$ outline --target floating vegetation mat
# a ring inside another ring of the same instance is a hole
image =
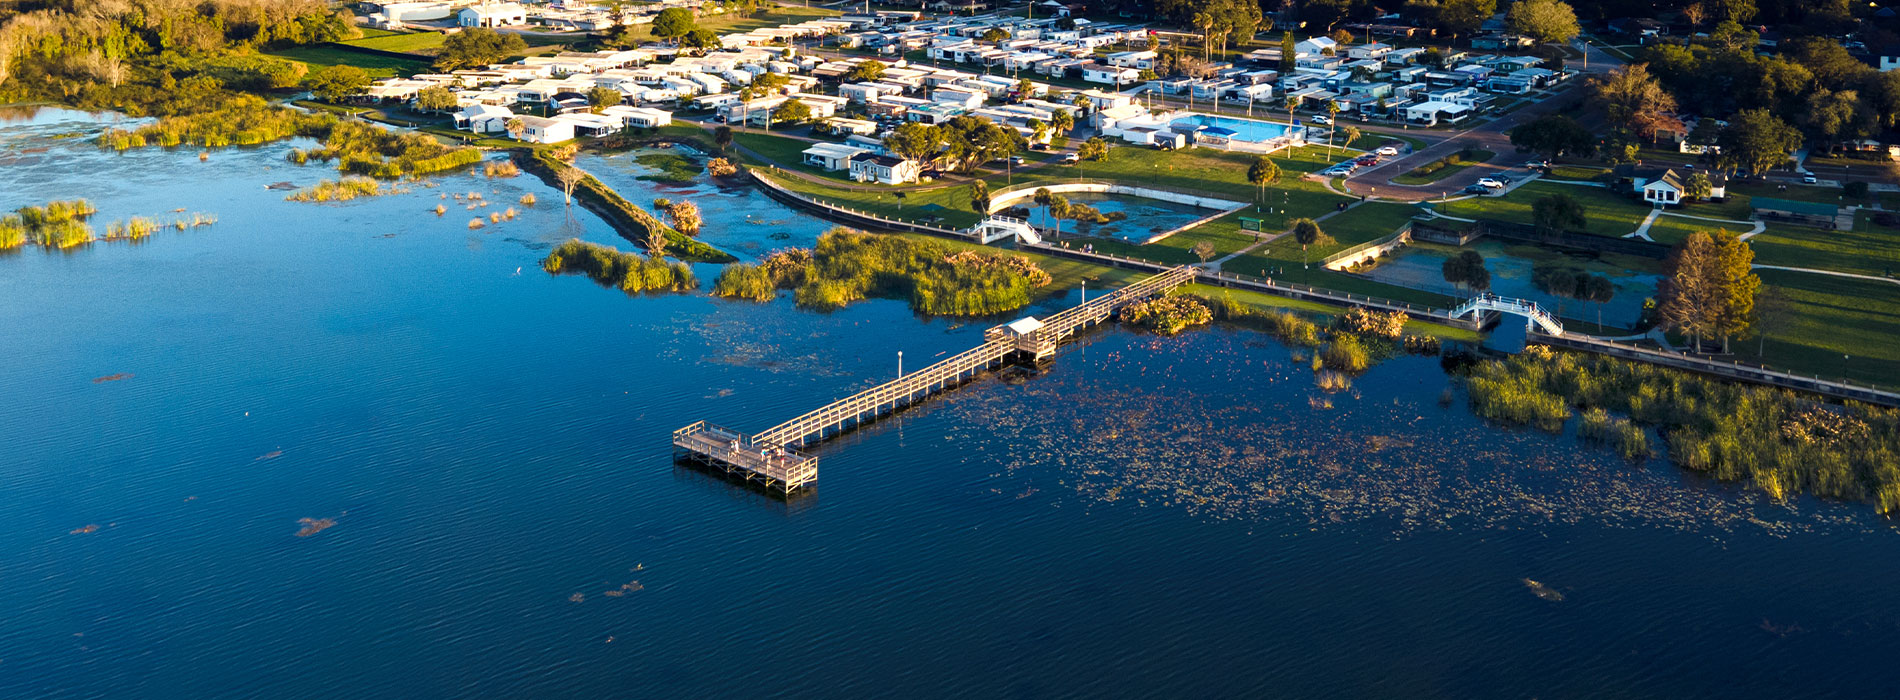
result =
[[[1219,520],[1296,521],[1315,529],[1341,523],[1388,523],[1397,532],[1485,529],[1572,522],[1709,532],[1752,527],[1784,535],[1824,524],[1874,529],[1878,517],[1864,504],[1797,501],[1791,506],[1775,504],[1764,495],[1701,478],[1660,458],[1634,466],[1611,452],[1584,447],[1573,429],[1559,435],[1491,426],[1457,402],[1444,407],[1438,398],[1451,381],[1430,357],[1401,358],[1376,365],[1345,390],[1327,394],[1290,349],[1254,331],[1216,330],[1168,338],[1121,332],[1060,354],[1048,373],[1026,381],[983,385],[945,394],[937,417],[946,441],[972,464],[993,464],[996,492],[1008,496],[1032,490],[1070,494],[1087,504],[1173,508]]]

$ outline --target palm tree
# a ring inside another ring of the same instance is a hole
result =
[[[1294,120],[1294,111],[1300,105],[1301,98],[1288,96],[1285,101],[1285,105],[1289,116],[1289,126]]]
[[[1326,104],[1326,109],[1329,118],[1328,141],[1328,153],[1329,157],[1332,155],[1333,137],[1337,129],[1337,114],[1341,111],[1337,102],[1329,99]]]
[[[1314,220],[1309,218],[1300,218],[1293,222],[1292,231],[1296,241],[1301,244],[1303,268],[1309,267],[1306,255],[1308,246],[1329,238]]]
[[[522,135],[525,131],[525,122],[519,117],[512,117],[504,122],[504,128],[515,140],[520,140]]]

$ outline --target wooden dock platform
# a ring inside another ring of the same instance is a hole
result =
[[[977,377],[985,370],[1006,363],[1013,355],[1038,362],[1052,357],[1061,342],[1083,329],[1106,320],[1124,305],[1161,295],[1195,279],[1200,270],[1186,264],[1144,279],[1041,320],[1030,318],[988,329],[983,344],[892,381],[867,389],[752,435],[700,421],[673,432],[676,458],[695,461],[788,494],[811,484],[817,478],[817,458],[800,452],[794,448],[823,440],[896,411],[919,400]]]

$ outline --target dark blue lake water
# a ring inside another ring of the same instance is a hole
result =
[[[1633,466],[1567,436],[1493,428],[1439,397],[1451,384],[1434,358],[1395,358],[1329,395],[1291,351],[1259,333],[1217,329],[1166,340],[1109,327],[1066,349],[1042,374],[990,376],[898,417],[818,447],[823,477],[811,495],[785,502],[670,464],[667,433],[698,418],[756,430],[893,374],[897,350],[913,363],[975,344],[988,323],[917,319],[899,302],[872,300],[829,315],[687,295],[633,297],[537,269],[545,248],[570,236],[617,243],[611,230],[534,180],[448,175],[400,195],[329,205],[287,203],[271,182],[311,183],[331,172],[282,162],[290,143],[249,150],[101,152],[60,134],[100,128],[68,112],[0,125],[0,209],[82,195],[100,207],[95,223],[178,208],[217,213],[218,225],[66,253],[25,250],[0,261],[0,694],[2,698],[865,697],[1704,697],[1885,696],[1900,643],[1900,537],[1865,506],[1804,501],[1784,507],[1655,461]],[[526,192],[541,200],[515,220],[469,231],[470,216],[514,203]],[[737,190],[719,208],[777,217],[763,197]],[[722,224],[705,238],[739,247],[757,231]],[[645,202],[659,190],[625,177],[628,199]],[[495,204],[484,210],[441,195],[474,191]],[[300,518],[334,519],[334,526],[300,538]],[[802,220],[783,227],[812,235],[824,225]]]

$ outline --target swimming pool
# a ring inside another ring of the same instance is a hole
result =
[[[1226,130],[1232,133],[1227,136],[1230,140],[1257,143],[1262,143],[1303,132],[1303,128],[1297,128],[1281,123],[1260,121],[1240,118],[1194,114],[1174,120],[1171,124],[1177,126],[1200,126]]]

